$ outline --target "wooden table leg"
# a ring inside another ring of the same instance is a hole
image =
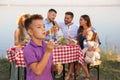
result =
[[[65,80],[65,64],[63,64],[63,80]]]

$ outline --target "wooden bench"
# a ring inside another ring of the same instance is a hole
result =
[[[90,69],[94,69],[93,68],[97,70],[97,80],[99,80],[99,66],[100,66],[102,61],[98,61],[93,64],[87,64],[87,67],[90,74]]]

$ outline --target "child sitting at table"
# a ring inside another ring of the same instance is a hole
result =
[[[17,22],[18,26],[14,33],[14,45],[19,48],[21,48],[26,45],[26,43],[30,40],[27,40],[28,36],[27,38],[27,33],[25,29],[24,22],[26,19],[30,17],[30,15],[28,14],[22,14],[22,16],[21,14],[17,20]],[[25,77],[24,73],[25,69],[24,71],[24,67],[18,67],[20,68],[16,67],[16,62],[12,62],[14,63],[11,63],[11,75],[10,80],[24,80],[24,75]]]
[[[26,29],[25,31],[24,21],[31,16],[28,14],[24,14],[20,16],[17,23],[18,24],[18,28],[15,30],[14,37],[14,43],[16,47],[20,47],[25,46],[28,41],[29,43],[29,39]]]
[[[92,48],[99,48],[98,37],[96,32],[91,30],[88,30],[86,33],[86,40],[83,41],[84,49],[82,50],[85,55],[85,61],[86,63],[90,63],[94,64],[95,62],[99,61],[100,57],[100,55],[98,51],[94,51],[89,49]]]
[[[25,27],[28,33],[31,38],[31,41],[25,46],[24,51],[24,57],[26,65],[27,71],[27,79],[25,80],[53,80],[51,73],[52,64],[52,60],[53,56],[52,55],[52,51],[54,47],[54,43],[52,41],[48,41],[48,43],[45,43],[43,39],[45,38],[46,34],[45,28],[43,22],[43,17],[41,15],[35,14],[36,15],[31,15],[31,17],[25,21]],[[61,72],[62,70],[62,65],[61,68],[58,68],[60,70],[57,70]],[[57,68],[55,65],[53,68],[54,70],[57,69]]]

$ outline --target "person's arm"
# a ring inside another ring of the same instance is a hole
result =
[[[100,48],[99,47],[94,51],[99,52],[100,52]]]
[[[70,36],[67,38],[71,43],[77,44],[78,42],[78,41]]]
[[[59,26],[55,20],[54,23],[54,24],[52,28],[50,28],[50,30],[46,31],[46,35],[48,35],[50,32],[51,31],[51,33],[54,33],[58,31],[59,27]]]
[[[26,40],[25,40],[21,42],[19,42],[19,36],[20,34],[19,29],[16,29],[14,33],[14,45],[19,46],[24,46],[26,44]]]
[[[19,29],[16,29],[14,33],[14,44],[17,45],[19,44]]]
[[[91,51],[100,52],[100,48],[99,47],[97,48],[88,48],[88,51]]]
[[[35,74],[37,75],[41,75],[47,64],[52,51],[54,47],[54,43],[50,41],[51,42],[48,42],[46,50],[42,59],[40,62],[35,62],[30,64],[30,67]]]
[[[52,62],[52,71],[57,71],[57,65]]]
[[[91,51],[100,52],[99,44],[98,43],[94,43],[94,47],[88,48],[88,51]]]
[[[60,28],[57,22],[55,20],[55,26],[58,28]]]
[[[83,48],[85,49],[82,49],[83,55],[84,53],[85,55],[88,50],[88,48]]]

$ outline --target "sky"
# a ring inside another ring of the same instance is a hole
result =
[[[56,21],[59,22],[63,21],[64,19],[64,14],[66,11],[70,11],[74,12],[75,17],[73,21],[75,22],[73,23],[79,24],[79,20],[80,16],[84,14],[88,14],[90,17],[92,22],[93,28],[94,26],[97,30],[97,31],[99,34],[102,44],[102,46],[106,44],[107,41],[109,44],[113,44],[118,46],[119,49],[120,47],[120,36],[119,38],[120,30],[120,0],[75,0],[63,0],[65,1],[59,0],[61,1],[55,0],[0,0],[0,29],[1,27],[0,32],[0,54],[3,53],[5,53],[8,48],[14,45],[14,33],[15,29],[17,29],[18,25],[17,27],[16,21],[17,17],[22,13],[36,14],[41,14],[46,18],[47,13],[48,9],[52,8],[56,9],[58,13],[57,14]],[[16,4],[14,5],[9,5],[11,4]],[[112,47],[112,45],[109,46]],[[34,6],[31,6],[32,5]],[[82,5],[84,6],[81,6]],[[113,5],[115,6],[112,6]]]
[[[26,5],[30,4],[34,5],[35,4],[48,5],[120,5],[120,0],[0,0],[0,4],[26,4]]]

